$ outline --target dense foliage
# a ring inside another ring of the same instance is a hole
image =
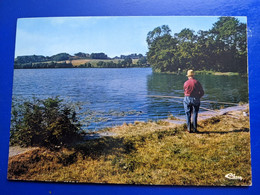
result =
[[[135,54],[125,55],[120,55],[120,60],[121,59],[125,59],[129,58],[134,59],[140,59],[145,56],[141,55],[143,54],[139,54],[133,53]],[[119,58],[119,57],[115,57],[118,58]]]
[[[247,49],[246,28],[246,24],[239,22],[235,17],[220,17],[210,30],[206,31],[200,31],[196,34],[193,30],[187,29],[183,29],[180,33],[176,33],[173,37],[170,33],[171,31],[167,25],[165,25],[156,28],[148,33],[147,38],[147,42],[149,50],[147,54],[147,59],[148,61],[156,72],[174,72],[180,70],[194,69],[197,70],[208,70],[224,72],[234,72],[247,73]]]
[[[90,56],[91,59],[108,59],[108,56],[104,53],[92,53]]]
[[[48,60],[45,56],[39,55],[32,55],[28,56],[19,56],[15,59],[15,63],[19,63],[21,64],[25,63],[38,62],[43,62]]]
[[[35,99],[32,101],[27,101],[20,105],[13,105],[12,112],[10,143],[11,145],[30,146],[43,146],[47,147],[52,148],[56,146],[65,146],[71,143],[76,140],[80,139],[80,135],[81,131],[80,126],[76,118],[76,113],[70,108],[62,103],[62,100],[56,97],[57,98],[49,98],[45,100],[41,100]]]
[[[50,56],[34,55],[22,56],[18,56],[15,60],[15,64],[19,64],[32,63],[39,62],[56,61],[61,61],[68,60],[71,56],[69,54],[65,53],[60,53],[55,55],[48,57]]]
[[[123,60],[120,60],[116,62],[112,61],[98,61],[96,65],[94,65],[90,63],[89,62],[79,66],[77,67],[82,68],[125,68],[142,67],[148,67],[147,62],[145,57],[144,57],[140,59],[135,63],[132,62],[134,61],[130,58],[127,58]]]
[[[68,60],[70,57],[70,55],[66,53],[59,53],[61,54],[57,54],[52,56],[51,57],[50,59],[54,61],[61,61]]]
[[[125,68],[142,67],[147,67],[147,61],[144,59],[141,60],[141,59],[136,62],[138,63],[134,64],[132,61],[132,59],[128,59],[130,58],[123,60],[119,60],[118,62],[108,61],[98,61],[95,65],[89,62],[78,66],[76,67],[81,68]]]
[[[81,58],[90,58],[90,55],[82,52],[77,52],[79,53],[75,53],[74,56]]]

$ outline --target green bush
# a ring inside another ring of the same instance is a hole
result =
[[[81,136],[82,131],[80,127],[81,126],[77,120],[75,111],[74,111],[62,102],[57,96],[56,98],[49,98],[44,100],[34,99],[31,101],[27,101],[22,104],[13,106],[12,111],[10,142],[11,145],[30,146],[42,146],[52,148],[59,146],[67,146],[73,142],[79,140]]]

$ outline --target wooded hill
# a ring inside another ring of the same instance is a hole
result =
[[[147,62],[146,57],[141,54],[122,55],[119,57],[110,58],[104,53],[93,53],[89,54],[80,52],[73,55],[66,53],[60,53],[49,57],[49,56],[38,55],[18,56],[15,60],[14,67],[15,69],[38,68],[72,68],[76,67],[83,68],[115,68],[138,67],[147,67]]]

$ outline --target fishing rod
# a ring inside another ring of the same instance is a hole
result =
[[[183,97],[171,96],[167,96],[153,95],[147,95],[147,97],[151,97],[162,98],[166,98],[179,99],[183,99]],[[237,103],[227,102],[221,102],[213,101],[205,100],[200,102],[211,103],[227,104],[234,105],[239,105]]]
[[[218,110],[214,110],[210,109],[200,106],[200,108],[205,110],[213,112],[218,112],[216,113],[220,112]],[[179,103],[183,103],[183,102],[176,100],[172,100],[175,102]]]

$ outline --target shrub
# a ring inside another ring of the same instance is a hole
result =
[[[76,113],[70,108],[61,101],[57,96],[56,98],[49,98],[44,100],[34,99],[31,101],[27,101],[21,104],[13,106],[12,111],[11,129],[10,142],[11,145],[30,146],[44,146],[49,148],[53,148],[57,146],[66,146],[75,141],[80,139],[82,131],[79,123],[76,118]]]

